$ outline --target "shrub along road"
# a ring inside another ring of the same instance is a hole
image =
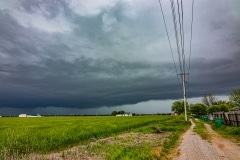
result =
[[[195,123],[191,121],[192,125],[188,131],[183,135],[183,139],[178,149],[180,152],[180,156],[174,159],[177,160],[188,160],[192,159],[197,160],[203,160],[207,159],[216,160],[239,160],[240,158],[240,147],[235,144],[229,140],[222,137],[219,134],[212,130],[211,126],[207,124],[205,124],[207,131],[210,136],[211,137],[209,141],[207,140],[203,140],[199,135],[194,132]]]

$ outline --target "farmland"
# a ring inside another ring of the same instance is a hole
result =
[[[33,153],[40,154],[47,154],[47,153],[60,151],[74,146],[88,144],[92,141],[112,136],[115,136],[123,133],[136,132],[145,134],[148,133],[156,133],[156,128],[160,129],[161,131],[169,133],[168,140],[162,144],[164,148],[162,152],[167,154],[169,151],[176,143],[180,134],[186,130],[191,125],[187,122],[184,122],[182,117],[166,116],[147,116],[125,117],[105,117],[98,116],[94,117],[53,117],[31,118],[0,118],[0,159],[3,159],[7,157],[12,157],[26,155]],[[147,152],[151,150],[149,146],[145,146]],[[121,146],[124,153],[126,152],[125,148]],[[139,150],[133,147],[131,152],[135,152],[132,150]],[[121,155],[121,150],[118,154]]]

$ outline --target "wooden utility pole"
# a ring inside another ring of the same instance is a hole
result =
[[[182,73],[178,75],[182,76],[181,77],[182,81],[183,93],[184,107],[185,121],[187,121],[187,103],[186,100],[187,102],[186,96],[186,92],[185,79],[185,75],[188,75],[186,73]]]

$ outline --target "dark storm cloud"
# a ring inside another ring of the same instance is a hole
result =
[[[127,103],[136,103],[143,100],[144,101],[149,99],[167,98],[171,93],[173,96],[174,91],[169,91],[169,93],[162,94],[160,90],[165,90],[164,82],[166,79],[163,74],[162,77],[158,76],[161,71],[163,73],[166,68],[164,65],[162,70],[158,71],[161,66],[152,66],[148,64],[120,63],[109,60],[95,60],[94,62],[88,59],[84,59],[79,60],[74,63],[70,63],[62,61],[46,61],[44,68],[38,67],[21,65],[17,66],[18,69],[13,76],[8,77],[8,85],[6,87],[2,87],[2,91],[5,91],[2,101],[3,106],[7,105],[14,107],[62,106],[79,107],[93,107],[106,105],[107,106],[121,105]],[[151,71],[155,76],[147,73]],[[13,88],[9,85],[14,84],[14,90]],[[14,101],[10,100],[14,97]],[[147,74],[150,77],[146,77]],[[173,87],[175,82],[173,81]],[[172,89],[168,87],[167,89]]]
[[[212,92],[215,94],[229,94],[232,89],[236,87],[239,87],[239,82],[236,80],[240,78],[239,72],[239,68],[240,66],[237,59],[222,58],[218,59],[217,58],[213,60],[205,59],[199,59],[195,61],[193,61],[191,72],[191,78],[190,85],[194,88],[196,88],[195,92],[195,96],[200,96],[208,92]]]
[[[30,108],[54,106],[61,107],[91,108],[105,106],[116,106],[160,99],[177,99],[182,97],[181,88],[174,67],[161,16],[158,3],[154,1],[147,3],[143,1],[139,2],[134,5],[127,1],[117,2],[88,3],[83,5],[77,1],[31,1],[27,0],[15,5],[21,7],[14,7],[14,2],[4,4],[3,10],[0,6],[0,107]],[[188,97],[198,97],[210,92],[226,95],[230,90],[239,86],[239,70],[240,66],[238,62],[240,58],[239,31],[240,21],[236,21],[238,11],[231,6],[222,10],[220,5],[213,6],[213,8],[205,8],[205,13],[199,11],[210,2],[205,1],[196,6],[196,20],[194,24],[193,41],[193,54],[192,54]],[[169,27],[172,19],[171,14],[165,13]],[[173,31],[169,29],[170,37],[173,43]],[[186,37],[190,36],[190,31],[186,30]],[[224,16],[218,17],[221,10]],[[186,13],[186,22],[189,17]],[[189,53],[187,48],[185,53]]]

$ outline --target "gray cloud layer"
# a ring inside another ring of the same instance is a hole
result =
[[[172,59],[162,19],[158,1],[132,1],[128,0],[120,1],[91,1],[87,2],[75,1],[40,1],[24,0],[16,1],[0,2],[0,103],[0,107],[31,108],[52,106],[59,107],[73,107],[84,108],[130,104],[157,99],[176,99],[182,96]],[[240,49],[240,27],[239,12],[240,3],[236,0],[229,2],[215,0],[211,1],[204,0],[195,4],[193,36],[189,91],[189,97],[196,97],[201,96],[207,92],[212,92],[219,95],[226,94],[233,88],[239,87]],[[186,46],[186,57],[189,57],[189,46],[191,10],[191,3],[184,1]],[[174,35],[171,15],[168,2],[164,2],[163,6],[165,12],[171,40],[174,44]],[[177,60],[177,53],[174,59]]]

